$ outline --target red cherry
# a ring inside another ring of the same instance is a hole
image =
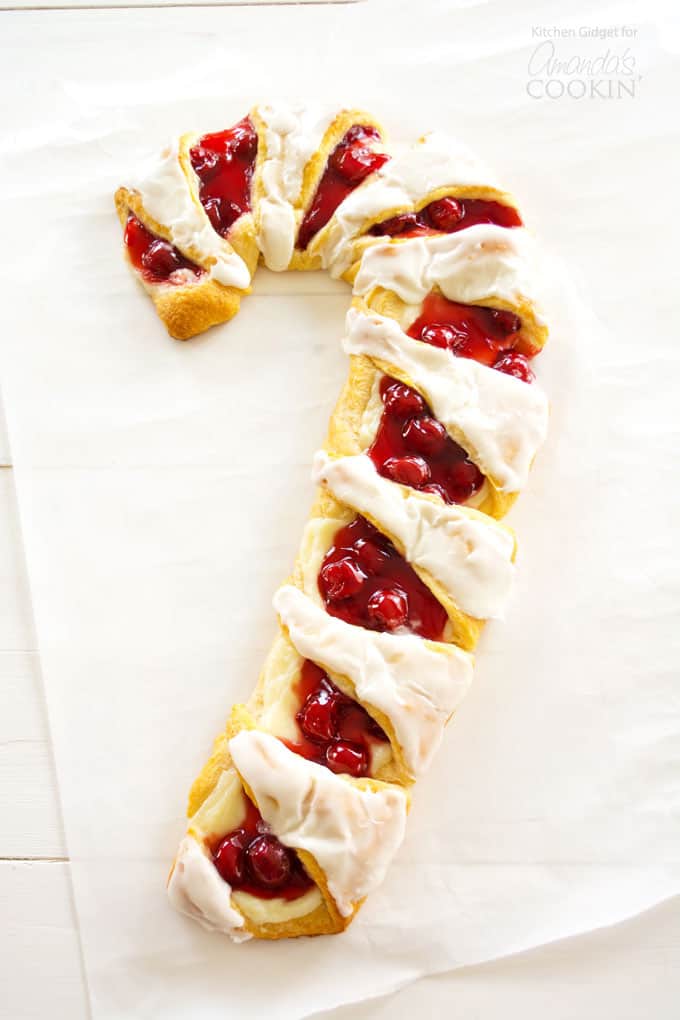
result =
[[[250,160],[255,154],[257,150],[258,136],[252,124],[246,120],[235,126],[232,132],[232,136],[228,143],[228,148],[242,160]]]
[[[387,155],[380,153],[376,153],[361,145],[351,145],[347,147],[340,147],[334,151],[330,161],[334,169],[349,182],[356,184],[375,171],[387,161]]]
[[[429,216],[434,226],[439,230],[446,232],[452,231],[458,224],[464,214],[464,207],[462,203],[451,197],[446,197],[431,203],[427,208]]]
[[[248,842],[248,837],[244,829],[236,829],[222,840],[213,856],[216,869],[222,878],[231,885],[237,884],[243,881],[245,869],[245,848]]]
[[[204,208],[215,231],[223,237],[236,220],[242,215],[243,211],[235,202],[217,197],[213,197],[204,202]]]
[[[217,233],[221,233],[223,226],[221,210],[222,202],[221,198],[213,197],[204,202],[204,208],[213,228]]]
[[[473,360],[488,366],[493,366],[498,356],[498,349],[492,340],[479,336],[458,335],[454,340],[450,349],[455,356]]]
[[[297,715],[297,719],[305,735],[313,741],[330,741],[337,735],[337,699],[325,689],[319,689],[308,697]]]
[[[403,625],[408,618],[408,599],[406,593],[399,588],[389,589],[377,589],[367,602],[367,610],[370,618],[381,627],[388,630],[393,630]]]
[[[484,477],[478,467],[469,460],[461,460],[452,466],[448,476],[449,484],[449,494],[457,504],[464,502],[481,487]]]
[[[384,405],[392,413],[403,417],[407,417],[421,413],[425,410],[425,403],[423,399],[416,391],[401,383],[395,383],[387,388],[383,396]]]
[[[447,431],[440,422],[429,416],[424,416],[417,418],[413,418],[406,422],[402,431],[403,438],[410,447],[421,453],[434,454],[442,450],[447,438]]]
[[[398,236],[407,232],[415,229],[420,225],[418,218],[415,213],[410,212],[397,215],[386,220],[379,224],[379,231],[380,235]]]
[[[202,182],[208,181],[215,177],[219,171],[220,167],[220,158],[218,153],[197,144],[190,151],[190,157],[193,169]]]
[[[337,601],[348,598],[356,594],[361,588],[365,579],[365,575],[353,560],[348,557],[329,562],[321,569],[319,577],[322,585],[322,593],[326,599]]]
[[[425,342],[431,345],[443,349],[449,349],[455,341],[456,337],[456,331],[449,325],[435,323],[422,327],[420,339]]]
[[[251,874],[254,880],[269,888],[276,888],[282,886],[289,878],[291,871],[291,859],[289,850],[274,836],[265,834],[257,837],[248,845],[246,852],[247,863]]]
[[[356,142],[371,139],[380,140],[380,132],[373,126],[355,125],[344,135],[343,144],[351,145]]]
[[[428,482],[431,474],[429,466],[423,458],[416,456],[391,457],[385,461],[383,468],[387,476],[397,482],[411,487],[418,488]]]
[[[534,382],[535,376],[529,365],[528,359],[522,354],[512,351],[500,357],[494,366],[497,370],[521,380],[526,383]]]
[[[160,278],[167,278],[182,265],[181,257],[171,244],[166,241],[159,239],[153,242],[141,258],[144,268],[154,275]]]
[[[378,572],[381,568],[389,559],[389,554],[385,549],[369,539],[362,538],[357,541],[354,546],[357,560],[364,571],[370,574]]]
[[[514,313],[507,310],[499,309],[491,309],[491,318],[498,332],[504,337],[517,332],[521,329],[521,320],[519,316]]]
[[[368,755],[365,749],[356,744],[338,741],[328,747],[326,751],[326,760],[329,768],[336,773],[345,773],[355,777],[360,777],[366,774],[368,767]]]

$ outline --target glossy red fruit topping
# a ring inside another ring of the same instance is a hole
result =
[[[499,357],[521,344],[525,351],[528,343],[521,337],[521,318],[509,310],[467,305],[450,301],[440,294],[433,292],[426,297],[420,314],[408,330],[408,335],[436,347],[449,349],[455,356],[469,358],[489,366],[498,367]],[[537,352],[530,350],[529,357]]]
[[[430,203],[427,209],[431,222],[436,229],[443,232],[451,232],[455,230],[458,224],[465,214],[464,204],[451,197],[445,197]]]
[[[433,417],[426,415],[421,417],[408,419],[402,431],[404,440],[407,445],[423,454],[435,454],[443,449],[448,435],[443,425]]]
[[[162,279],[166,278],[181,267],[182,259],[180,253],[171,244],[164,240],[159,239],[154,241],[143,254],[141,259],[143,267],[151,274]]]
[[[420,488],[429,482],[431,475],[429,467],[425,460],[419,456],[391,457],[383,463],[383,474],[395,481],[414,488]]]
[[[507,228],[522,226],[521,218],[515,209],[497,202],[484,200],[445,197],[434,201],[416,213],[406,213],[391,217],[370,228],[370,233],[375,236],[398,236],[403,235],[414,236],[433,233],[450,233],[481,223],[488,223]],[[412,217],[407,222],[406,217]]]
[[[365,749],[357,745],[339,741],[327,747],[326,758],[328,767],[334,772],[348,774],[357,778],[365,775],[368,768],[368,756]]]
[[[295,717],[300,730],[300,740],[286,742],[291,749],[309,759],[339,772],[346,771],[353,775],[364,775],[369,773],[372,747],[389,740],[382,729],[363,707],[336,687],[321,668],[309,660],[304,660],[295,690],[301,706]],[[362,752],[346,758],[333,748],[349,743],[350,748]]]
[[[241,209],[236,203],[215,197],[209,199],[204,202],[204,208],[212,225],[214,230],[222,236],[228,231],[230,225],[234,223],[242,213]]]
[[[290,851],[275,837],[271,835],[260,835],[249,844],[246,850],[247,865],[253,879],[262,885],[270,889],[279,888],[287,882],[291,873],[291,858]]]
[[[331,159],[332,168],[342,177],[353,184],[357,184],[367,176],[379,168],[385,161],[383,154],[375,153],[365,146],[359,145],[352,145],[335,151]]]
[[[321,576],[319,578],[319,589],[325,603],[328,613],[355,625],[374,630],[388,630],[398,626],[435,641],[441,637],[447,620],[446,611],[419,578],[410,565],[398,552],[389,540],[364,518],[358,517],[348,525],[338,531],[323,563],[322,572],[326,565],[344,559],[357,560],[363,546],[357,548],[360,542],[367,539],[384,551],[385,558],[376,571],[366,577],[359,591],[351,597],[336,601],[328,598]],[[384,602],[382,598],[372,598],[378,592],[396,595]]]
[[[199,180],[199,198],[216,232],[222,236],[226,235],[238,218],[251,209],[251,186],[258,145],[257,133],[250,119],[246,118],[228,130],[203,136],[190,151],[191,164]]]
[[[134,214],[130,214],[125,227],[124,239],[131,263],[148,283],[156,284],[167,283],[175,285],[191,283],[191,277],[199,278],[205,272],[202,268],[184,257],[173,245],[149,231]]]
[[[366,177],[380,168],[389,158],[387,154],[373,151],[372,145],[380,139],[376,128],[354,125],[344,136],[330,155],[314,196],[299,229],[296,246],[300,250],[305,250],[314,236],[326,225],[339,205],[354,189]]]
[[[381,225],[383,234],[391,236],[398,236],[402,234],[415,232],[421,224],[415,213],[399,214],[384,221]]]
[[[369,140],[380,141],[380,133],[376,127],[369,125],[353,125],[346,133],[342,141],[343,145],[352,145],[356,143],[365,144]]]
[[[497,369],[502,372],[513,376],[527,383],[531,383],[535,379],[535,375],[529,365],[528,359],[523,355],[513,351],[501,356],[494,366]]]
[[[261,898],[281,897],[287,900],[293,900],[305,894],[314,884],[293,851],[281,843],[270,831],[255,805],[248,799],[246,809],[246,816],[241,825],[220,839],[209,841],[215,866],[219,874],[235,890],[240,890]]]
[[[404,384],[395,381],[382,392],[384,405],[392,413],[404,417],[418,414],[423,412],[425,408],[425,401],[417,392]]]
[[[307,738],[314,741],[331,741],[337,734],[338,697],[328,689],[321,688],[308,697],[297,716],[300,727]]]
[[[214,854],[214,863],[222,878],[232,886],[237,884],[243,880],[245,873],[245,848],[248,844],[249,838],[244,829],[237,829],[222,840]]]
[[[483,477],[476,465],[467,459],[463,459],[451,466],[446,482],[446,493],[452,503],[464,503],[469,497],[470,492],[476,492],[483,481]]]
[[[252,161],[257,154],[258,142],[257,132],[249,118],[245,118],[231,129],[231,136],[229,144],[231,152],[243,160]]]
[[[405,625],[409,615],[408,595],[404,591],[398,588],[382,588],[374,592],[367,604],[367,610],[370,618],[378,624],[381,630],[394,630]]]
[[[452,327],[439,323],[432,323],[422,327],[420,334],[418,338],[431,345],[443,349],[449,349],[453,347],[456,339],[456,332]]]
[[[357,594],[361,588],[365,577],[356,560],[347,557],[325,564],[320,573],[319,584],[325,599],[336,601],[345,599]]]
[[[213,151],[204,147],[199,144],[191,149],[190,154],[193,169],[203,182],[208,181],[219,172],[220,164],[220,157],[217,151]]]
[[[465,450],[449,437],[443,425],[433,417],[423,398],[413,390],[385,376],[380,386],[384,409],[374,440],[368,454],[380,474],[425,492],[440,496],[446,503],[465,503],[482,485],[485,477],[467,457]],[[407,473],[395,471],[395,462],[425,464],[427,473],[420,468],[413,468]],[[465,484],[460,483],[465,472]],[[397,389],[399,400],[394,396]]]
[[[389,558],[389,554],[387,550],[370,539],[358,539],[355,545],[356,560],[363,571],[367,574],[372,574],[377,573]]]
[[[502,336],[507,336],[517,333],[521,328],[521,320],[518,315],[508,310],[500,309],[490,309],[490,315],[498,333],[499,331]]]

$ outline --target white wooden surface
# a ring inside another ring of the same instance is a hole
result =
[[[60,819],[57,784],[52,764],[44,699],[17,513],[9,444],[0,412],[0,686],[4,694],[0,716],[0,798],[4,809],[0,815],[0,915],[3,920],[0,948],[0,1020],[35,1020],[46,1017],[80,1020],[89,1014],[70,887],[69,862]],[[604,1016],[624,1020],[675,1020],[680,1010],[680,902],[676,900],[620,925],[515,957],[424,980],[386,999],[333,1012],[333,1020],[378,1020],[418,1015],[422,1020],[443,1016],[511,1020],[515,1019],[596,1020]],[[168,5],[168,0],[142,0],[127,4],[97,0],[0,0],[0,12],[21,9]],[[229,0],[224,4],[259,3],[264,0]],[[324,0],[296,0],[315,4]],[[184,5],[203,0],[184,0]]]

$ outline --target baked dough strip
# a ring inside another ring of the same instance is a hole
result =
[[[512,584],[516,546],[512,531],[499,522],[526,481],[529,468],[547,428],[547,401],[539,388],[413,339],[405,334],[428,293],[438,290],[452,301],[514,311],[522,320],[519,350],[536,353],[548,336],[533,289],[531,244],[524,229],[479,225],[452,233],[413,238],[374,236],[370,227],[400,213],[419,210],[443,195],[515,204],[473,155],[441,134],[429,135],[391,160],[352,191],[302,253],[294,240],[333,149],[353,125],[379,126],[371,117],[353,109],[321,117],[281,107],[259,106],[249,114],[259,136],[250,212],[238,219],[225,240],[214,232],[200,202],[189,153],[198,136],[185,135],[137,185],[118,190],[115,200],[122,225],[130,213],[204,271],[197,281],[180,287],[143,283],[172,335],[183,339],[233,316],[247,291],[260,254],[272,270],[324,268],[354,284],[354,296],[343,347],[350,356],[350,374],[333,414],[325,447],[315,458],[314,475],[320,487],[291,578],[274,596],[280,628],[248,706],[237,705],[189,796],[189,824],[171,872],[168,891],[173,905],[208,928],[225,932],[237,941],[339,932],[349,924],[365,897],[380,883],[401,842],[413,783],[430,765],[444,728],[471,684],[473,650],[485,620],[501,616]],[[326,613],[316,580],[336,532],[360,514],[389,539],[446,611],[448,622],[440,641],[356,627]],[[382,477],[366,454],[376,430],[376,393],[384,374],[402,381],[425,397],[434,415],[485,474],[485,486],[469,506],[454,505]],[[382,727],[390,742],[372,761],[371,776],[359,779],[337,774],[291,751],[283,741],[294,737],[297,681],[305,658],[317,664]],[[294,851],[315,885],[298,899],[262,898],[229,887],[212,864],[211,842],[238,827],[250,799],[279,840]]]

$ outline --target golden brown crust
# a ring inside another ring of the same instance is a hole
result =
[[[224,731],[215,740],[212,753],[192,786],[188,800],[189,834],[201,842],[224,833],[206,833],[192,827],[192,822],[226,773],[241,803],[241,790],[257,805],[256,797],[235,768],[229,750],[229,740],[242,729],[267,729],[266,718],[276,692],[271,687],[271,677],[284,661],[294,683],[303,660],[293,646],[287,629],[281,624],[274,648],[247,706],[235,705]],[[244,291],[223,286],[206,275],[190,286],[149,285],[136,273],[172,336],[183,340],[236,315]],[[355,455],[365,451],[365,438],[362,433],[366,412],[382,373],[387,373],[412,386],[414,382],[398,368],[363,356],[350,357],[349,375],[331,418],[325,448],[331,457]],[[352,915],[343,918],[328,888],[326,876],[311,853],[299,849],[297,855],[318,889],[322,900],[302,917],[256,921],[241,910],[246,930],[256,938],[274,939],[336,933],[345,929],[362,903],[355,903]],[[450,185],[431,192],[412,205],[383,209],[378,217],[366,221],[352,247],[352,264],[342,277],[352,284],[364,250],[376,243],[400,244],[406,239],[368,236],[367,232],[373,224],[405,211],[418,210],[440,197],[484,198],[515,206],[511,195],[491,188]],[[300,194],[294,210],[298,229],[315,194],[329,156],[349,128],[357,124],[382,129],[369,114],[351,109],[341,111],[329,126],[318,149],[305,167]],[[250,115],[259,139],[252,189],[253,213],[240,217],[227,240],[253,274],[259,257],[256,228],[259,206],[264,193],[262,171],[267,155],[264,123],[255,109]],[[378,789],[387,783],[400,786],[407,795],[413,781],[391,720],[372,704],[359,701],[388,735],[391,749],[370,779],[345,781],[367,788]],[[441,584],[427,571],[413,564],[413,569],[445,609],[450,623],[442,640],[472,651],[484,624],[462,611]],[[324,555],[337,529],[353,518],[357,511],[337,501],[326,488],[320,488],[310,512],[310,528],[332,521],[330,537],[324,536],[315,555]],[[512,307],[491,297],[477,304],[510,309],[522,317],[519,351],[533,354],[545,344],[547,331],[528,300]],[[114,198],[122,226],[132,211],[152,233],[173,242],[166,227],[149,216],[138,193],[121,188]],[[354,298],[354,306],[393,318],[403,326],[407,307],[395,294],[377,288],[363,299]],[[474,516],[501,518],[513,503],[517,493],[503,493],[487,478]],[[321,269],[321,249],[335,217],[312,240],[306,252],[294,251],[289,268],[296,270]],[[180,160],[194,201],[199,205],[198,180],[191,167],[189,151],[199,136],[188,134],[180,138]],[[309,548],[304,539],[289,582],[309,593]],[[347,695],[359,700],[353,680],[328,671],[331,678]],[[365,516],[388,537],[403,555],[405,549],[380,521],[365,512]],[[184,255],[203,268],[210,269],[198,251],[181,249]],[[475,452],[465,434],[453,436],[475,461]],[[213,798],[202,817],[212,819]],[[317,664],[327,669],[321,657]]]
[[[123,244],[124,256],[133,273],[152,300],[159,316],[172,338],[180,340],[186,340],[234,317],[239,310],[241,298],[246,291],[224,286],[206,274],[200,277],[193,283],[186,285],[149,284],[130,262],[127,247]],[[149,215],[144,206],[140,195],[121,186],[115,194],[116,208],[121,225],[125,227],[129,214],[133,213],[151,232],[172,243],[168,229]],[[197,256],[196,250],[188,249],[181,252],[204,269],[210,269],[205,260]]]
[[[344,916],[339,912],[328,886],[325,874],[311,854],[303,849],[294,850],[306,871],[317,887],[321,896],[321,903],[304,915],[282,921],[258,922],[240,911],[244,920],[244,927],[253,937],[272,940],[310,935],[333,934],[346,929],[363,903],[363,899],[355,904],[351,914]],[[225,732],[216,739],[213,753],[194,783],[189,800],[189,816],[194,815],[214,788],[223,771],[231,770],[238,775],[245,794],[257,806],[257,799],[253,791],[235,767],[228,750],[228,741],[242,730],[252,730],[257,728],[255,719],[245,705],[234,705]],[[387,786],[388,782],[372,778],[354,779],[343,777],[345,781],[363,790],[379,791]],[[201,842],[204,836],[189,825],[189,835]],[[410,805],[410,798],[407,793],[407,810]],[[168,877],[168,882],[174,869],[174,864]]]
[[[349,456],[364,452],[358,439],[361,421],[377,379],[387,372],[392,374],[408,385],[414,385],[407,374],[384,365],[380,368],[379,363],[363,355],[350,356],[349,374],[331,417],[325,446],[327,450],[338,456],[342,455]],[[496,519],[500,519],[505,516],[517,498],[518,493],[508,493],[502,491],[489,479],[484,487],[481,500],[474,507],[483,513]],[[475,453],[466,437],[460,434],[456,441],[474,458]],[[364,310],[371,310],[368,305],[363,305]]]

